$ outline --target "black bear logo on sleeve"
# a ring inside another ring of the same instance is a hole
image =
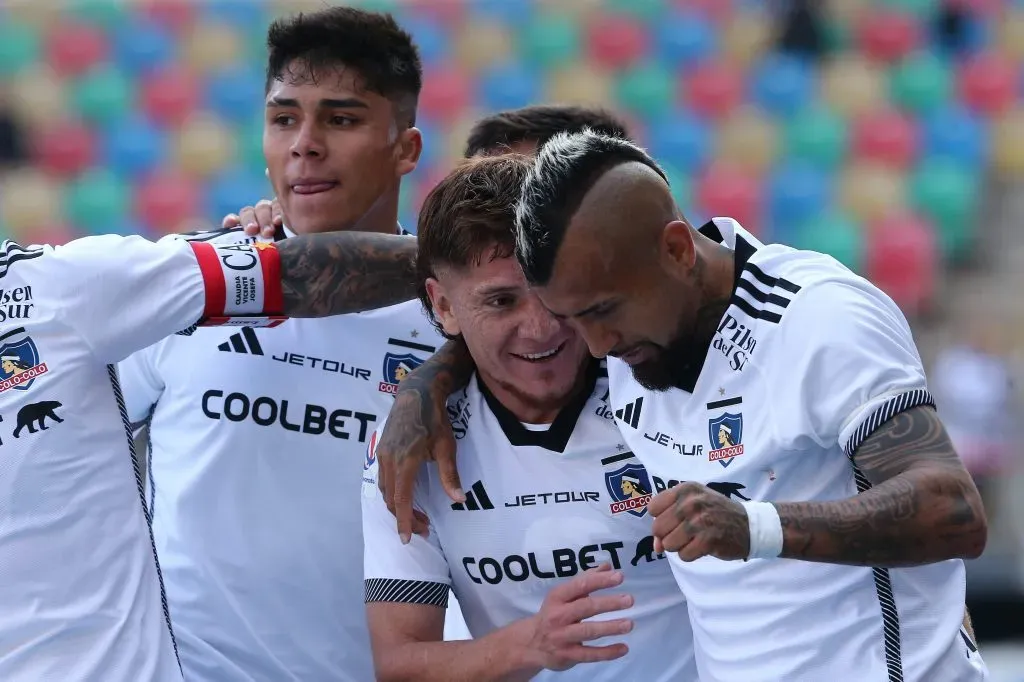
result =
[[[48,430],[45,422],[47,418],[61,424],[64,420],[57,415],[56,409],[63,406],[59,401],[43,401],[26,405],[20,409],[17,415],[17,423],[13,435],[17,439],[23,428],[28,428],[29,433],[37,433],[36,424],[40,430]]]

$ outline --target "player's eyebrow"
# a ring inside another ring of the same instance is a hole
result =
[[[319,100],[318,105],[321,108],[357,108],[366,109],[370,106],[365,102],[357,98],[351,97],[338,99],[334,98],[327,98]],[[297,99],[291,98],[286,98],[272,97],[267,102],[267,107],[291,107],[298,108],[300,105]]]
[[[500,294],[514,294],[519,291],[520,287],[513,285],[491,285],[489,286],[484,286],[477,290],[476,293],[480,298],[485,298]]]
[[[611,307],[615,302],[611,300],[601,300],[577,312],[562,316],[556,314],[556,317],[560,317],[579,318],[591,315],[598,311],[599,309]]]

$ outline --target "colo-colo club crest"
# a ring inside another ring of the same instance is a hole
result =
[[[611,514],[616,515],[625,512],[641,518],[647,513],[647,506],[652,496],[652,487],[648,474],[642,464],[638,462],[632,452],[626,452],[602,459],[602,464],[607,466],[623,462],[622,466],[605,472],[606,487],[613,501],[610,506]]]
[[[742,455],[744,451],[744,446],[742,442],[743,421],[742,414],[726,413],[718,417],[709,419],[709,435],[712,449],[709,454],[709,461],[718,461],[723,467],[727,467],[731,462],[733,458]]]
[[[36,378],[48,372],[48,368],[45,362],[41,362],[38,350],[34,342],[26,333],[25,328],[18,328],[0,337],[0,373],[0,393],[13,389],[23,391],[29,389]]]

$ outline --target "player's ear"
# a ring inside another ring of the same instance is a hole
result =
[[[685,221],[675,220],[666,224],[662,231],[661,255],[670,272],[682,274],[688,273],[694,266],[696,255],[692,231],[690,227]]]
[[[445,333],[454,336],[461,334],[461,329],[452,311],[451,300],[442,284],[437,279],[428,278],[425,283],[426,290],[435,316],[440,323]]]
[[[413,171],[416,167],[422,151],[422,134],[416,127],[409,127],[399,133],[396,145],[397,162],[396,171],[399,176],[403,176]]]

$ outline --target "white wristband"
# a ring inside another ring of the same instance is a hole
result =
[[[765,559],[776,558],[781,554],[783,547],[783,531],[780,517],[777,510],[771,502],[745,501],[741,503],[746,510],[748,516],[750,539],[750,551],[748,559],[761,558]]]

